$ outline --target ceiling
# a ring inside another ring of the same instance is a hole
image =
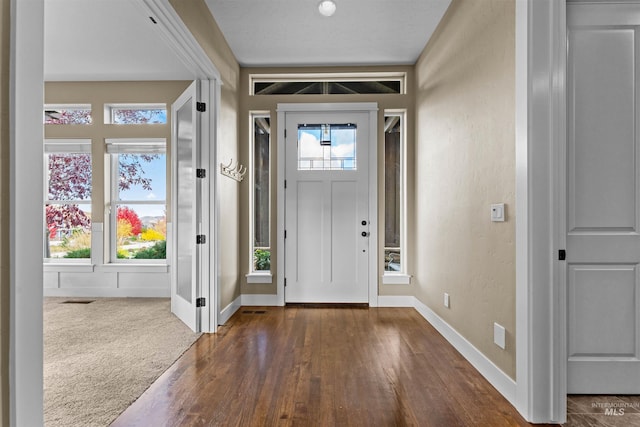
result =
[[[185,66],[165,43],[144,10],[135,5],[136,0],[45,0],[45,40],[44,71],[45,81],[90,81],[113,80],[191,80],[195,75]]]
[[[324,17],[318,13],[318,0],[205,0],[241,66],[289,66],[414,64],[452,0],[335,0],[337,9],[333,17]]]
[[[336,0],[337,10],[333,17],[327,18],[320,15],[317,9],[318,0],[205,0],[238,60],[242,66],[289,66],[414,64],[452,0]],[[189,80],[195,78],[194,74],[165,43],[144,9],[131,0],[45,0],[45,81],[156,80]]]

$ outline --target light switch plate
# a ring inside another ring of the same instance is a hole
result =
[[[494,222],[504,222],[505,220],[505,207],[504,203],[499,203],[501,204],[492,204],[491,207],[491,221]]]

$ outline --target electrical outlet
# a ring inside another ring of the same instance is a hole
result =
[[[444,306],[447,308],[451,307],[450,306],[450,300],[449,295],[448,293],[444,293]]]
[[[505,328],[502,326],[496,323],[494,323],[494,343],[500,347],[500,348],[505,349],[506,333]]]

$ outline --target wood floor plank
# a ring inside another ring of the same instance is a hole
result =
[[[129,408],[111,426],[385,426],[484,427],[529,425],[495,389],[413,309],[397,308],[313,308],[297,307],[243,307],[214,335],[204,335]]]

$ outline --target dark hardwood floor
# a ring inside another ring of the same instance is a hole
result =
[[[216,335],[204,335],[128,409],[111,425],[116,426],[430,426],[438,427],[469,426],[493,427],[529,425],[503,397],[412,308],[370,308],[242,307]]]

